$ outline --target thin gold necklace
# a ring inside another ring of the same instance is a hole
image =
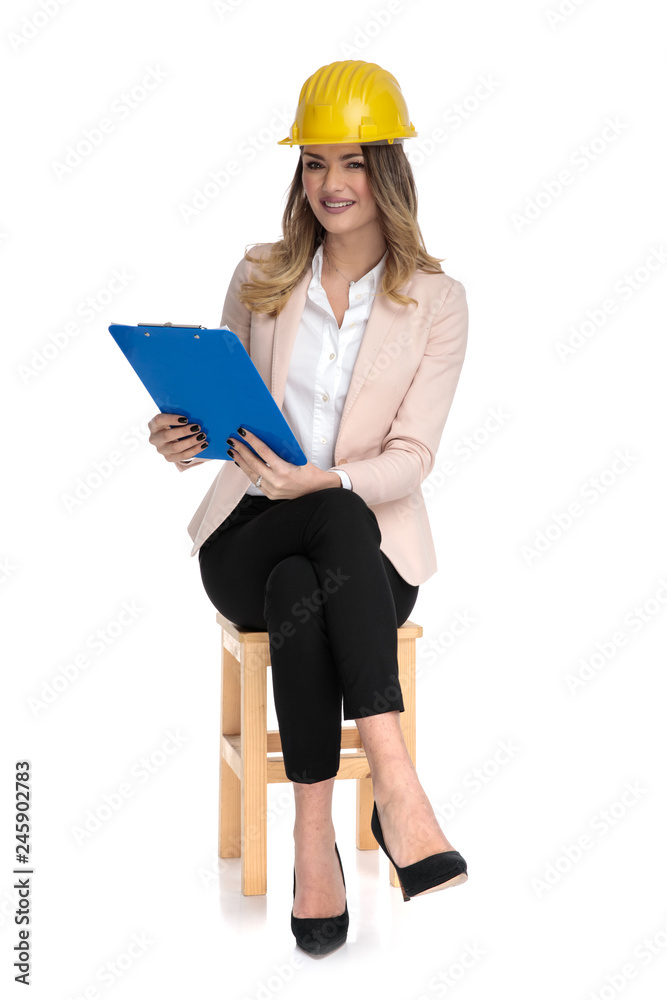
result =
[[[325,246],[324,249],[324,253],[331,267],[332,265],[336,271],[343,276],[348,283],[350,288],[355,282],[351,280],[344,275],[340,271],[336,266],[336,265],[332,263]]]
[[[350,279],[341,272],[331,260],[329,256],[328,252],[324,243],[323,244],[323,250],[328,262],[329,262],[330,266],[333,266],[336,271],[343,276],[348,283],[349,287],[352,287],[356,282]],[[375,266],[377,266],[378,261]]]

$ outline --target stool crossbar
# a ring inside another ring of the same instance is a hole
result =
[[[215,619],[222,629],[221,717],[219,789],[219,838],[218,853],[221,858],[241,857],[241,888],[244,895],[266,894],[267,886],[267,788],[269,783],[287,782],[279,730],[267,731],[267,668],[271,664],[268,632],[243,630],[218,612]],[[372,777],[357,725],[342,726],[340,764],[336,779],[356,779],[356,847],[362,850],[379,849],[370,826],[373,803]],[[423,635],[423,627],[409,620],[396,630],[399,676],[405,711],[400,713],[401,728],[411,760],[416,765],[415,667],[417,638]],[[400,886],[394,866],[389,862],[391,885]]]

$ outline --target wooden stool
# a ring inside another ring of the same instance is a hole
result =
[[[269,752],[282,752],[279,730],[267,731],[267,668],[270,664],[269,635],[264,631],[244,631],[217,612],[216,619],[222,628],[221,718],[219,803],[219,854],[221,858],[241,857],[242,893],[246,895],[266,894],[267,884],[267,783],[288,782],[282,756],[266,757]],[[356,846],[362,850],[379,849],[370,827],[373,805],[372,778],[358,728],[355,724],[341,727],[340,767],[336,779],[357,779]],[[423,635],[423,628],[408,619],[397,631],[399,677],[405,709],[399,716],[404,739],[412,760],[416,766],[415,668],[417,638]],[[393,864],[389,863],[391,884],[397,888],[399,884]]]

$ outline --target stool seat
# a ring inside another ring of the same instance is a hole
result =
[[[265,894],[267,885],[267,788],[269,783],[289,782],[284,766],[279,730],[267,730],[267,668],[271,664],[268,632],[248,630],[236,625],[218,612],[215,617],[222,630],[221,710],[219,793],[219,838],[218,853],[221,858],[241,857],[241,888],[244,895]],[[379,849],[370,827],[374,795],[370,770],[357,725],[341,726],[341,755],[336,780],[356,779],[356,847],[362,850]],[[412,760],[416,767],[415,677],[416,639],[423,635],[423,627],[408,619],[397,631],[397,653],[400,685],[405,709],[399,716],[404,739]],[[399,882],[393,865],[389,861],[391,885],[398,887]]]

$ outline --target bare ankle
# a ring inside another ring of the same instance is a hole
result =
[[[295,841],[316,843],[318,842],[326,842],[333,837],[335,837],[335,829],[332,821],[313,823],[306,820],[301,822],[296,821],[293,828],[293,836]]]
[[[411,763],[395,769],[389,774],[380,778],[373,778],[374,799],[380,805],[396,800],[402,800],[415,795],[423,794],[423,790],[413,766]]]

